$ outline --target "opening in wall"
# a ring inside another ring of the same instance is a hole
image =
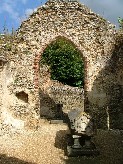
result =
[[[84,62],[82,58],[82,56],[80,52],[75,46],[75,45],[68,40],[64,38],[58,37],[55,41],[48,45],[46,49],[44,51],[41,57],[40,63],[40,67],[42,65],[47,65],[50,67],[51,79],[53,80],[57,80],[62,83],[70,86],[83,88],[84,86]]]
[[[44,50],[41,56],[41,59],[39,64],[40,66],[40,82],[39,87],[42,93],[44,88],[45,95],[46,94],[43,99],[42,95],[44,94],[40,94],[40,116],[44,113],[44,109],[47,114],[49,114],[52,112],[56,116],[62,113],[61,118],[64,112],[68,111],[66,112],[70,111],[66,109],[68,105],[69,107],[67,108],[72,109],[72,103],[75,102],[76,92],[78,92],[78,97],[79,97],[77,101],[81,101],[80,102],[78,106],[80,109],[84,110],[83,104],[84,104],[83,92],[79,91],[79,88],[83,90],[84,86],[84,69],[85,71],[83,57],[81,53],[72,42],[67,39],[63,37],[57,37],[55,41],[51,42]],[[56,110],[59,109],[59,103],[62,104],[63,113],[59,110],[60,111]],[[64,93],[63,94],[61,90],[59,94],[59,96],[56,92],[61,88],[62,89]],[[51,105],[51,99],[53,100],[54,104],[52,109]],[[71,100],[67,101],[68,97],[72,97]],[[72,94],[74,92],[74,96],[70,96],[72,89]],[[43,101],[45,100],[46,102],[46,96],[47,98],[47,104]],[[76,86],[76,91],[73,91],[75,89]],[[51,87],[50,89],[51,85],[52,83],[52,89]],[[77,106],[77,105],[73,104],[75,105],[76,108]],[[81,102],[83,103],[81,106]],[[55,113],[53,112],[57,112],[57,114]],[[65,89],[63,88],[66,87]]]
[[[28,103],[28,94],[23,91],[16,93],[16,97],[26,103]]]

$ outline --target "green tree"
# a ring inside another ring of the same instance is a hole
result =
[[[65,84],[76,87],[82,87],[84,84],[84,64],[80,55],[79,51],[68,41],[63,39],[57,39],[57,40],[49,45],[44,51],[42,57],[41,63],[49,65],[51,70],[51,77],[53,80],[57,80]]]

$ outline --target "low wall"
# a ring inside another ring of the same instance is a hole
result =
[[[44,91],[46,92],[40,92],[40,113],[41,117],[44,116],[48,117],[49,118],[57,117],[57,112],[61,112],[57,110],[62,110],[63,113],[68,113],[71,109],[76,108],[78,108],[84,111],[84,90],[76,87],[72,87],[67,85],[62,85],[58,82],[56,81],[52,81],[50,86]],[[58,109],[60,104],[61,106],[62,104],[62,108]]]

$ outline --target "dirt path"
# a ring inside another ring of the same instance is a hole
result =
[[[123,164],[123,139],[122,135],[118,132],[112,132],[98,131],[98,134],[95,139],[97,147],[100,149],[100,153],[101,155],[97,157],[91,157],[69,158],[64,155],[64,151],[66,147],[66,134],[68,133],[67,126],[65,125],[44,123],[41,126],[37,131],[27,131],[21,134],[13,134],[10,136],[1,136],[0,139],[0,153],[1,151],[0,160],[0,164],[54,164]]]

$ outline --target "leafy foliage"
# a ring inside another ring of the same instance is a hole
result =
[[[120,29],[123,29],[123,19],[119,17],[118,16],[118,21]]]
[[[65,84],[76,87],[82,87],[84,83],[84,64],[80,56],[80,54],[70,42],[66,40],[62,39],[57,39],[56,41],[52,43],[45,49],[43,53],[41,62],[50,66],[51,72],[51,77],[53,80],[57,80]]]

